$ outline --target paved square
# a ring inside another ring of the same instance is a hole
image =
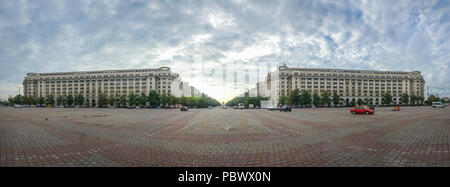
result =
[[[449,142],[450,124],[450,111],[449,107],[436,109],[425,107],[402,107],[401,111],[393,112],[391,108],[376,108],[376,115],[351,115],[348,108],[294,109],[289,113],[263,110],[215,109],[194,109],[184,112],[177,110],[153,109],[140,109],[132,110],[124,109],[26,108],[20,109],[5,107],[0,108],[0,166],[181,166],[446,166],[450,166]]]

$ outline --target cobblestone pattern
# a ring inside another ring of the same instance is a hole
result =
[[[177,110],[165,110],[141,109],[137,110],[117,109],[61,109],[31,108],[19,109],[4,107],[0,109],[0,166],[139,166],[446,166],[450,166],[449,140],[450,130],[450,108],[434,109],[430,107],[402,107],[402,111],[394,112],[389,108],[376,108],[376,115],[351,115],[348,108],[296,109],[287,113],[277,111],[226,109],[194,109],[184,112]]]

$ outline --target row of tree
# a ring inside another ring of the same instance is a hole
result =
[[[248,104],[253,104],[256,108],[256,106],[261,107],[260,104],[262,100],[268,100],[268,98],[266,97],[257,96],[255,97],[249,97],[246,93],[244,97],[236,97],[226,103],[226,105],[231,106],[238,106],[239,103],[243,103],[246,106],[250,105]]]
[[[147,95],[144,92],[139,95],[131,93],[127,96],[123,95],[117,98],[112,95],[108,97],[105,93],[100,93],[97,101],[99,107],[114,106],[124,107],[129,106],[160,106],[175,105],[179,104],[192,107],[204,108],[210,106],[217,106],[221,104],[218,101],[203,94],[202,97],[176,97],[172,95],[159,94],[155,91],[149,91],[151,92]],[[70,95],[64,97],[60,95],[56,98],[52,95],[47,96],[46,98],[42,97],[37,98],[18,95],[9,98],[8,102],[12,104],[38,105],[54,105],[56,104],[62,106],[72,106],[76,105],[81,106],[86,105],[90,105],[89,99],[85,99],[83,95],[80,94],[75,97]]]
[[[289,96],[283,95],[279,97],[279,103],[282,105],[288,104],[291,105],[301,105],[305,106],[313,104],[313,105],[318,106],[326,105],[329,106],[332,104],[336,106],[344,103],[344,99],[340,98],[340,95],[335,92],[332,95],[327,91],[322,92],[320,95],[314,92],[312,96],[308,91],[304,91],[300,92],[297,88],[291,92]],[[423,103],[425,97],[417,96],[410,96],[404,92],[401,96],[402,104],[418,104]],[[351,106],[369,104],[373,104],[373,100],[370,98],[365,98],[363,99],[359,98],[355,101],[353,100],[345,104]],[[385,93],[382,98],[382,102],[384,105],[388,105],[392,103],[393,96],[389,93]],[[432,102],[433,98],[427,100]]]

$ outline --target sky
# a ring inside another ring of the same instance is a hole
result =
[[[274,71],[278,65],[284,64],[295,67],[333,68],[400,71],[421,71],[431,92],[440,96],[450,96],[450,0],[372,0],[336,0],[269,1],[265,0],[184,1],[96,0],[29,0],[0,0],[0,100],[17,94],[27,72],[54,72],[123,69],[169,67],[183,79],[207,94],[221,101],[225,101],[256,85],[256,81],[263,81],[268,71]],[[234,71],[237,75],[237,87],[234,86]],[[248,81],[244,78],[248,70]],[[227,75],[224,81],[224,68]]]

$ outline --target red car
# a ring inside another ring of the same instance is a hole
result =
[[[360,106],[356,107],[355,107],[350,110],[350,113],[355,114],[373,114],[374,112],[374,110],[372,109],[367,108]]]

